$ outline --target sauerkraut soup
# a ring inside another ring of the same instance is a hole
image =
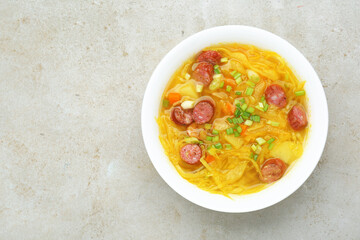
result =
[[[308,132],[307,111],[307,102],[304,87],[305,82],[298,79],[282,57],[274,52],[263,50],[251,45],[244,45],[233,43],[213,46],[206,48],[185,62],[172,76],[162,96],[160,112],[157,121],[160,131],[159,138],[167,156],[178,172],[184,179],[207,191],[228,196],[232,194],[246,194],[260,191],[270,184],[282,178],[289,168],[302,155],[306,137]]]

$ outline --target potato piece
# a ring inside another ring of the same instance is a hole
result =
[[[285,141],[287,142],[277,143],[275,142],[274,148],[271,151],[271,155],[274,157],[280,158],[282,160],[287,164],[290,165],[293,161],[297,159],[302,155],[303,151],[302,145],[301,144],[297,144],[289,141]]]
[[[182,84],[178,87],[178,92],[183,96],[188,96],[192,98],[197,99],[198,97],[198,93],[196,92],[196,88],[194,83],[191,81],[186,82],[188,83]]]

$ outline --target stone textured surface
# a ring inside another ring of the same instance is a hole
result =
[[[360,1],[237,1],[105,1],[101,0],[87,1],[18,1],[2,0],[0,4],[0,239],[271,239],[360,239],[360,195],[359,160],[360,80]],[[305,185],[285,200],[270,208],[248,214],[228,214],[215,212],[196,206],[175,193],[159,176],[149,160],[142,141],[140,125],[140,106],[147,82],[157,63],[175,45],[190,35],[206,28],[227,24],[239,24],[260,27],[285,38],[301,51],[313,65],[321,79],[327,95],[330,117],[329,133],[326,148],[320,163]]]

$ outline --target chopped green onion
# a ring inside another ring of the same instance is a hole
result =
[[[247,108],[248,107],[246,103],[242,105],[241,108],[244,112]]]
[[[243,105],[245,103],[245,99],[243,98],[241,98],[240,101]]]
[[[251,126],[253,123],[253,121],[251,120],[246,120],[244,124],[247,126]]]
[[[228,85],[226,88],[226,91],[229,92],[232,90],[232,87]]]
[[[230,128],[226,129],[227,136],[228,135],[230,135],[234,133],[233,128]]]
[[[222,147],[221,143],[218,143],[214,145],[215,148],[219,149],[223,148]]]
[[[253,94],[254,90],[254,88],[248,87],[247,88],[245,94],[249,96],[251,96]]]
[[[257,139],[256,137],[256,142],[260,145],[262,145],[266,143],[266,142],[263,138],[259,137]]]
[[[206,140],[208,141],[212,141],[213,139],[214,138],[210,136],[206,136]]]
[[[237,78],[235,80],[238,85],[241,83],[241,77]]]
[[[221,58],[220,62],[224,63],[228,61],[228,58],[224,57],[222,58]]]
[[[213,79],[209,86],[209,88],[212,92],[213,91],[217,89],[220,88],[221,83],[222,81],[223,75],[221,74],[215,74],[214,76],[213,74]]]
[[[260,108],[264,108],[264,106],[262,102],[258,102],[260,103],[258,104]]]
[[[259,145],[257,145],[257,148],[255,152],[256,154],[260,154],[262,149],[263,148]]]
[[[252,87],[255,87],[255,83],[254,83],[250,81],[246,81],[246,84]]]
[[[271,150],[273,148],[274,144],[275,143],[271,143],[270,145],[269,143],[268,149]]]
[[[275,141],[275,138],[272,138],[268,140],[267,143],[270,144]]]
[[[244,119],[248,119],[249,118],[251,114],[247,112],[243,112],[242,116]]]
[[[200,143],[200,142],[197,138],[193,137],[188,137],[183,140],[187,143]]]
[[[241,77],[241,73],[237,72],[232,76],[236,79],[237,79]]]
[[[266,111],[264,109],[258,106],[255,106],[255,108],[263,112]]]
[[[169,100],[165,99],[163,101],[163,107],[167,108],[168,106],[169,108]]]
[[[267,111],[269,106],[269,104],[265,103],[264,106],[264,111]]]
[[[267,124],[271,125],[276,127],[280,125],[280,123],[278,122],[271,121],[267,121]]]
[[[219,67],[219,65],[214,65],[214,69],[218,69]]]
[[[246,110],[246,112],[252,113],[256,110],[254,108],[250,107],[249,106]]]
[[[256,83],[260,81],[260,79],[259,75],[255,72],[251,70],[247,70],[247,74],[249,79],[254,82]]]
[[[237,119],[237,123],[240,124],[244,121],[242,117],[240,115]]]
[[[239,99],[235,99],[234,101],[234,105],[240,104],[240,100]]]
[[[241,95],[243,93],[240,91],[236,91],[235,94],[237,95]]]
[[[205,124],[204,128],[205,126],[205,129],[209,129],[207,130],[211,129],[212,125],[210,124]]]
[[[242,130],[241,126],[238,126],[236,130],[237,130],[238,133],[241,133],[242,131]]]
[[[227,120],[229,123],[233,123],[231,118],[229,117],[228,116]]]
[[[217,68],[215,69],[214,70],[215,75],[216,74],[220,74],[221,73],[219,69]]]
[[[255,122],[260,122],[261,119],[260,116],[256,115],[252,115],[251,117],[250,115],[250,119]]]
[[[196,84],[196,92],[198,92],[199,93],[203,91],[203,84]]]
[[[232,122],[235,124],[239,123],[238,122],[238,119],[236,118],[232,118]]]
[[[296,91],[295,94],[297,96],[301,96],[305,95],[305,91],[303,90],[301,91]]]
[[[213,136],[213,141],[215,142],[219,142],[219,136],[215,136],[214,138]]]
[[[263,102],[265,100],[265,96],[262,96],[261,98],[261,102]]]
[[[257,146],[254,144],[253,145],[252,143],[251,148],[254,152],[257,150]]]
[[[234,135],[235,137],[239,137],[240,135],[238,131],[236,130],[234,130]]]
[[[223,88],[225,83],[223,80],[220,84],[220,88]]]
[[[230,144],[225,144],[224,143],[225,149],[230,150],[232,149],[232,145]]]
[[[234,72],[233,70],[230,74],[233,76],[238,72],[234,70]]]
[[[215,129],[213,129],[212,134],[214,135],[218,135],[219,133],[219,131]]]
[[[203,144],[203,141],[199,141],[199,144]]]
[[[189,75],[191,74],[187,73],[185,75],[185,79],[188,80],[189,80],[191,76]]]
[[[250,158],[253,159],[254,157],[254,155],[251,151]]]
[[[254,159],[256,162],[259,155],[257,154],[254,155]]]
[[[239,117],[241,113],[239,109],[237,107],[234,114],[236,116],[234,117]]]

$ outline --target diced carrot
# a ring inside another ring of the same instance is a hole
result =
[[[236,109],[234,105],[228,102],[227,101],[225,106],[226,106],[227,113],[230,115],[234,115],[235,109]]]
[[[248,126],[243,124],[239,126],[242,128],[241,136],[243,136],[244,135],[246,131]]]
[[[206,158],[205,159],[206,162],[209,163],[215,160],[215,157],[211,156],[213,155],[207,154]]]
[[[224,78],[225,83],[226,85],[230,85],[233,89],[236,88],[237,85],[235,80],[228,78]]]
[[[177,93],[169,93],[168,95],[168,99],[171,105],[175,103],[176,102],[180,101],[182,97],[181,94]]]

